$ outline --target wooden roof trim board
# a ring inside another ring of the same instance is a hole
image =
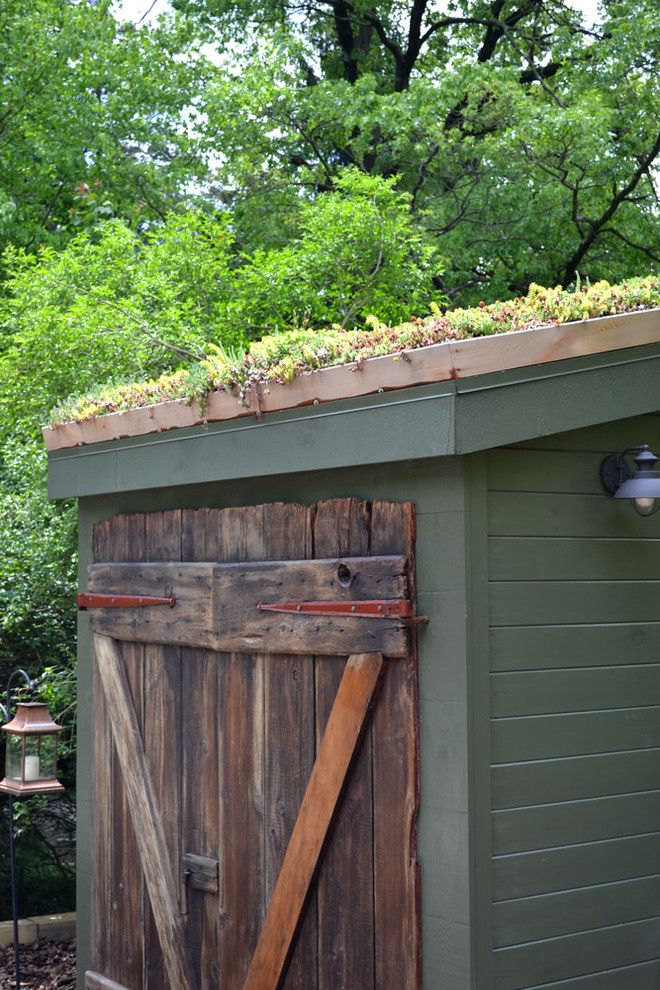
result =
[[[267,388],[252,388],[243,400],[226,392],[215,392],[210,395],[203,413],[196,404],[189,405],[185,400],[174,400],[47,428],[43,432],[46,448],[50,451],[199,425],[365,395],[546,363],[660,342],[660,312],[660,308],[502,334],[441,343],[392,355],[370,358],[359,364],[342,365],[302,374],[289,384],[272,383]]]

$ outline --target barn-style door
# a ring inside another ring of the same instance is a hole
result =
[[[311,507],[277,504],[225,510],[190,510],[118,516],[96,527],[87,595],[94,653],[94,828],[92,844],[92,969],[87,975],[88,990],[413,990],[419,986],[418,886],[415,839],[418,792],[416,669],[414,648],[414,515],[411,505],[336,499]]]

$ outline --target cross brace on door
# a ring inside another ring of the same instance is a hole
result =
[[[186,950],[177,883],[170,865],[164,833],[121,652],[115,639],[195,645],[215,649],[237,649],[237,640],[252,650],[279,654],[284,636],[288,653],[350,654],[326,725],[242,990],[277,990],[323,848],[367,715],[383,664],[383,655],[404,657],[409,649],[409,621],[415,612],[408,596],[406,561],[403,557],[375,557],[330,561],[267,562],[258,564],[101,564],[90,567],[90,588],[85,607],[92,607],[93,647],[106,704],[114,716],[110,721],[115,746],[122,767],[128,805],[169,985],[180,990],[196,990],[196,977]],[[153,620],[137,623],[114,602],[103,608],[104,596],[122,600],[127,610],[176,601],[177,609],[155,611]],[[288,600],[263,605],[269,587],[285,594],[303,586],[315,595],[311,602]],[[385,649],[356,651],[349,643],[376,641]],[[375,589],[392,597],[380,599],[362,597]],[[357,615],[366,620],[355,626],[345,618]],[[273,626],[272,611],[285,615]],[[134,596],[124,594],[131,585],[140,591]],[[296,606],[310,604],[309,611]]]
[[[348,659],[275,886],[243,990],[276,990],[290,950],[330,824],[364,724],[383,663],[382,653],[351,655]],[[114,741],[123,770],[129,809],[139,850],[142,867],[170,985],[185,990],[195,990],[196,984],[192,967],[184,947],[184,933],[178,902],[176,882],[168,861],[165,838],[121,654],[111,638],[96,634],[92,640],[106,702],[115,715],[111,722]]]

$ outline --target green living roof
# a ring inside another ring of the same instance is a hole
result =
[[[632,278],[615,286],[603,281],[571,291],[532,285],[527,295],[506,301],[443,313],[436,307],[428,318],[415,317],[405,324],[389,328],[372,318],[367,327],[351,330],[334,326],[321,329],[299,329],[268,336],[252,343],[243,357],[229,357],[220,347],[210,344],[208,357],[199,363],[149,381],[111,387],[100,387],[91,394],[69,400],[53,410],[51,427],[68,422],[84,422],[96,417],[174,400],[196,402],[202,410],[210,393],[224,392],[242,397],[255,387],[290,383],[299,376],[320,369],[361,363],[370,358],[388,355],[395,356],[434,344],[498,335],[660,307],[660,275]]]

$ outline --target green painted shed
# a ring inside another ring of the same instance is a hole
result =
[[[99,527],[115,517],[260,505],[315,505],[334,498],[363,504],[413,503],[416,516],[416,603],[429,622],[418,631],[420,785],[416,856],[421,894],[421,980],[410,969],[378,978],[378,957],[361,983],[325,977],[321,924],[311,964],[285,973],[283,986],[305,990],[490,990],[556,987],[560,990],[649,990],[660,985],[660,514],[643,517],[602,489],[599,471],[604,456],[644,443],[660,453],[660,310],[424,348],[400,360],[376,358],[357,369],[330,369],[255,397],[252,408],[222,395],[202,413],[177,402],[47,431],[51,496],[78,498],[80,527],[80,587],[85,590]],[[92,796],[92,754],[99,702],[92,702],[89,612],[79,613],[78,922],[80,986],[153,990],[172,986],[159,963],[148,964],[144,935],[132,984],[111,959],[96,977],[99,961],[90,958],[94,926],[92,819],[102,813]],[[194,978],[204,990],[241,990],[243,977],[231,977],[195,943]],[[122,891],[107,893],[110,914],[122,911]],[[116,960],[130,951],[121,940],[111,950]],[[111,760],[95,774],[119,772]],[[334,973],[344,948],[333,948]],[[400,931],[394,924],[392,934],[396,956]],[[383,952],[366,941],[366,954]],[[216,925],[231,925],[230,911]],[[222,792],[220,803],[240,796]],[[141,925],[151,925],[144,907]]]

